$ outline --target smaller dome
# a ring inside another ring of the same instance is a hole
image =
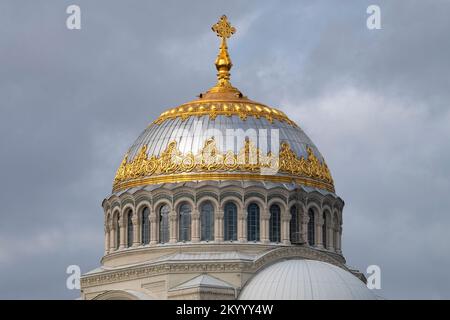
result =
[[[328,263],[312,260],[288,260],[276,263],[258,272],[244,287],[239,297],[239,300],[372,300],[377,298],[367,287],[362,281],[349,272]]]

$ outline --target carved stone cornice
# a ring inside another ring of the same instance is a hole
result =
[[[348,271],[348,268],[344,265],[345,261],[340,255],[331,255],[316,249],[311,248],[307,246],[281,246],[283,247],[273,249],[261,255],[253,261],[208,261],[194,262],[190,261],[182,262],[168,262],[151,264],[125,268],[116,270],[104,271],[97,274],[81,276],[81,284],[83,288],[120,282],[144,278],[155,275],[182,273],[194,273],[227,272],[236,273],[247,272],[254,273],[264,266],[275,262],[282,259],[287,259],[291,258],[319,260],[333,264]]]

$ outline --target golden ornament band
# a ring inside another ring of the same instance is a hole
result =
[[[113,188],[113,192],[141,186],[168,183],[178,183],[196,181],[242,181],[246,180],[279,183],[295,183],[301,185],[322,189],[331,192],[335,192],[333,185],[306,178],[287,176],[270,176],[257,174],[221,173],[208,173],[196,174],[192,173],[190,174],[178,174],[170,175],[145,177],[145,178],[126,181],[119,183]]]
[[[333,180],[330,172],[324,160],[320,161],[314,154],[311,148],[307,147],[308,158],[298,157],[286,142],[282,143],[278,156],[271,153],[263,154],[250,140],[246,140],[243,147],[236,155],[231,151],[223,153],[219,150],[214,139],[208,139],[201,150],[195,155],[191,152],[184,154],[179,151],[175,141],[171,141],[159,157],[147,155],[147,145],[143,145],[132,161],[128,160],[128,154],[126,155],[117,171],[113,186],[114,191],[122,190],[131,186],[172,182],[217,179],[221,180],[240,179],[254,179],[262,181],[297,182],[312,186],[313,185],[329,191],[334,192]],[[290,176],[282,176],[276,174],[287,174]]]
[[[233,115],[237,115],[241,120],[245,121],[249,115],[258,119],[262,117],[272,123],[274,119],[296,127],[297,125],[282,112],[264,105],[255,103],[243,103],[240,101],[232,102],[203,101],[201,102],[188,103],[164,112],[153,122],[156,124],[160,124],[169,119],[181,118],[183,121],[193,116],[199,117],[207,115],[210,119],[214,119],[219,115],[230,117]]]

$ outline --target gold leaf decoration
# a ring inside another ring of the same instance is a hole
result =
[[[273,108],[270,108],[264,105],[255,103],[208,102],[204,102],[190,103],[176,108],[170,109],[162,113],[153,123],[159,125],[169,119],[174,119],[179,118],[184,121],[191,117],[199,117],[207,115],[213,120],[220,115],[230,117],[233,115],[239,116],[240,119],[244,121],[250,116],[254,117],[258,119],[262,117],[272,123],[274,119],[288,124],[295,127],[298,126],[282,112]]]
[[[264,170],[272,170],[272,175],[264,176],[257,180],[282,181],[282,178],[290,178],[294,181],[306,182],[308,185],[320,187],[334,192],[333,181],[331,174],[324,160],[320,161],[314,154],[311,148],[307,148],[308,158],[298,157],[286,141],[281,144],[278,157],[270,153],[264,154],[257,148],[253,142],[247,139],[239,152],[235,154],[231,151],[222,154],[216,144],[215,140],[211,138],[206,140],[201,150],[195,155],[191,152],[184,154],[179,151],[175,141],[170,142],[159,157],[147,156],[147,146],[143,145],[132,161],[128,160],[130,154],[126,154],[117,171],[113,186],[114,191],[122,189],[132,181],[150,177],[157,177],[156,181],[176,181],[172,179],[162,179],[162,177],[178,174],[197,173],[254,173],[264,175]],[[284,176],[277,175],[277,173],[290,175]],[[183,176],[183,181],[190,180]]]

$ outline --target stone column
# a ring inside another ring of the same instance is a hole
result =
[[[111,221],[109,223],[109,228],[110,232],[109,233],[110,239],[109,243],[110,249],[109,251],[111,252],[115,250],[116,246],[115,245],[116,233],[115,226],[114,226],[112,218],[111,217]]]
[[[220,208],[215,216],[215,227],[214,225],[215,241],[218,242],[223,242],[224,240],[224,225],[223,221],[224,217],[224,211],[221,207],[221,210]]]
[[[126,229],[125,218],[124,220],[123,217],[120,219],[119,220],[119,224],[120,242],[119,249],[124,249],[126,246]]]
[[[301,225],[300,227],[301,239],[304,243],[308,244],[308,229],[309,217],[307,214],[303,213],[301,215]]]
[[[169,214],[169,226],[170,224],[169,231],[169,239],[170,237],[169,243],[176,243],[178,238],[177,218],[177,214],[176,211],[171,211]]]
[[[333,251],[334,251],[334,228],[332,227],[328,227],[327,230],[328,234],[327,235],[327,239],[328,245],[327,243],[328,250]]]
[[[141,227],[139,223],[139,220],[136,213],[132,215],[133,233],[133,240],[132,247],[137,247],[139,246],[141,241],[140,239],[141,233],[140,231]]]
[[[247,242],[247,213],[245,209],[239,208],[238,211],[238,227],[238,241],[244,243],[242,242]]]
[[[291,243],[290,240],[290,225],[291,215],[289,214],[283,213],[280,218],[281,220],[281,232],[280,239],[282,243],[287,245]]]
[[[105,248],[104,253],[105,255],[109,253],[110,247],[110,228],[109,223],[110,222],[106,221],[104,226],[105,238]]]
[[[149,219],[150,223],[150,244],[153,245],[157,244],[158,242],[158,235],[159,231],[158,226],[158,217],[157,217],[155,212],[151,210]]]
[[[317,220],[316,227],[316,246],[319,248],[323,248],[322,227],[322,226],[324,222],[323,217],[319,216]]]
[[[337,231],[337,235],[336,240],[337,238],[337,243],[335,249],[336,252],[340,254],[342,253],[341,243],[342,231],[342,226],[339,226]]]
[[[200,240],[200,214],[197,208],[194,208],[194,209],[191,215],[191,238],[192,242],[199,242]]]
[[[268,208],[264,208],[263,212],[261,213],[260,220],[260,241],[265,244],[270,242],[269,237],[269,224],[270,214],[267,209]]]

